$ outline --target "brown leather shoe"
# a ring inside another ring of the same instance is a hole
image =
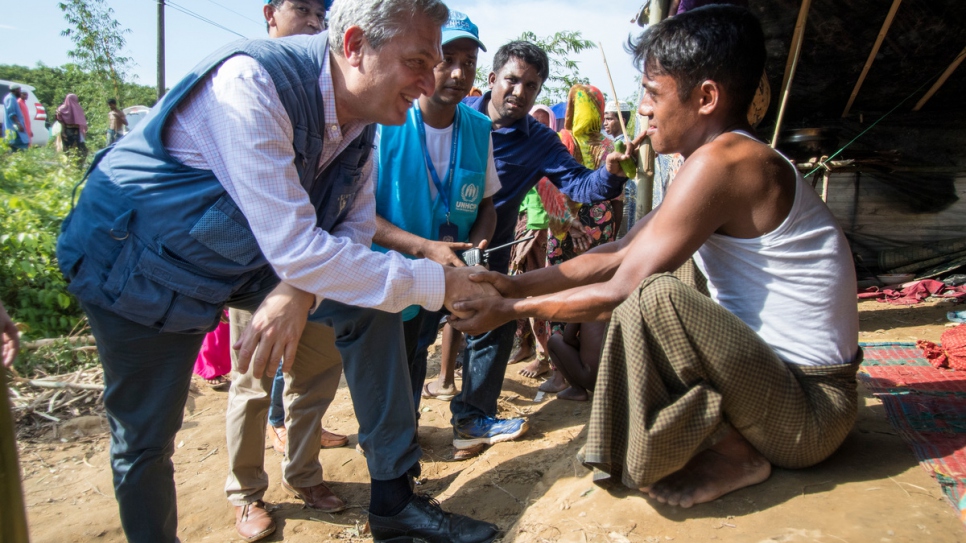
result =
[[[241,506],[235,506],[236,520],[235,526],[238,533],[246,542],[253,542],[262,539],[273,533],[276,529],[275,523],[265,508],[264,502],[260,500],[259,501]]]
[[[279,427],[275,427],[270,424],[267,427],[267,432],[272,440],[273,449],[277,452],[283,454],[285,453],[285,447],[287,440],[287,429],[283,426]]]
[[[284,489],[296,497],[302,499],[308,507],[328,513],[334,513],[342,511],[346,508],[345,502],[337,496],[323,483],[311,487],[303,488],[296,488],[283,480],[281,484]]]
[[[334,433],[327,430],[323,426],[322,430],[321,441],[321,449],[336,448],[344,446],[348,443],[348,437],[344,435]]]

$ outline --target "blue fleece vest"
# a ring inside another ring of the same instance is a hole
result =
[[[236,53],[251,56],[267,70],[293,126],[294,163],[301,182],[317,212],[317,227],[329,231],[344,218],[365,181],[360,173],[371,152],[374,127],[370,126],[322,172],[317,171],[323,144],[324,123],[321,92],[318,83],[326,48],[326,33],[278,40],[237,41],[212,54],[177,84],[122,141],[97,154],[86,176],[86,185],[75,207],[63,223],[57,250],[60,267],[70,283],[68,290],[83,302],[100,306],[134,322],[169,332],[195,332],[213,329],[227,300],[234,295],[255,292],[279,281],[258,246],[247,220],[211,171],[188,167],[173,159],[162,146],[162,132],[169,115],[205,75]]]
[[[439,195],[434,200],[431,196],[426,163],[417,123],[421,122],[415,112],[415,107],[410,109],[406,123],[399,126],[378,126],[379,138],[377,153],[379,177],[376,187],[377,214],[402,230],[427,239],[438,240],[439,226],[446,222],[449,211],[449,221],[458,227],[458,241],[468,241],[471,228],[475,222],[485,189],[485,180],[491,128],[492,124],[489,118],[461,103],[458,107],[459,133],[453,135],[457,140],[456,154],[457,158],[452,180],[445,179],[447,172],[438,172],[441,180],[449,185],[449,210],[445,208]],[[418,306],[410,306],[401,314],[404,321],[411,319],[418,313]],[[389,250],[374,243],[372,249],[384,252]]]

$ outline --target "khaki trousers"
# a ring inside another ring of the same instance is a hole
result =
[[[310,487],[323,482],[323,471],[319,459],[321,432],[320,421],[337,391],[342,371],[342,359],[335,345],[335,334],[331,327],[309,321],[301,337],[292,369],[284,376],[285,386],[283,401],[288,438],[282,465],[282,477],[294,487]],[[230,389],[226,417],[226,434],[230,469],[225,488],[228,499],[233,505],[240,506],[262,499],[269,482],[264,467],[264,458],[267,418],[274,372],[268,372],[260,379],[253,378],[251,366],[245,374],[238,373],[235,352],[231,351],[235,371]],[[252,313],[230,308],[231,340],[233,344],[251,320]]]

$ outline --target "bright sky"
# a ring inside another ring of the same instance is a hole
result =
[[[499,46],[529,30],[542,37],[564,30],[580,31],[585,39],[602,43],[620,98],[637,96],[639,77],[623,47],[629,34],[639,32],[640,28],[628,22],[641,2],[581,2],[569,0],[448,0],[449,8],[465,12],[479,26],[482,41],[487,45],[488,53],[481,53],[479,65],[491,66],[493,54]],[[262,12],[263,0],[172,0],[166,9],[166,85],[170,88],[199,61],[216,48],[240,36],[177,11],[180,6],[245,37],[258,38],[266,36]],[[33,67],[39,62],[49,66],[59,66],[68,62],[67,51],[73,48],[73,42],[59,34],[68,26],[55,0],[40,0],[37,4],[0,0],[0,12],[7,14],[21,13],[20,17],[5,17],[0,23],[0,40],[7,45],[0,47],[0,64],[15,64]],[[157,4],[155,0],[107,0],[121,26],[129,29],[125,54],[134,60],[133,74],[140,84],[156,86],[156,20]],[[599,51],[595,49],[577,55],[581,73],[610,97],[611,93]]]

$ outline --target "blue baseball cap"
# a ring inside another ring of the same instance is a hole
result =
[[[486,47],[479,38],[478,26],[472,22],[467,15],[461,12],[450,10],[448,20],[442,28],[442,40],[441,44],[444,45],[457,39],[466,38],[471,39],[477,43],[482,51],[486,52]]]

